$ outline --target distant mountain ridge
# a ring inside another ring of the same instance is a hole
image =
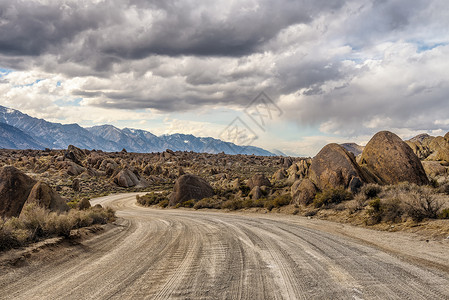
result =
[[[155,152],[161,152],[167,149],[175,151],[191,151],[201,153],[213,153],[240,154],[270,156],[275,154],[261,148],[250,146],[241,146],[208,137],[196,137],[192,135],[176,134],[157,136],[148,131],[128,128],[120,129],[111,125],[103,125],[85,128],[77,124],[66,124],[54,123],[41,119],[35,118],[16,110],[0,106],[0,148],[17,149],[64,149],[71,145],[86,149],[94,149],[112,152],[121,151],[124,147],[127,151],[144,153]]]

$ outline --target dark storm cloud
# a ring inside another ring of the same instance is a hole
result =
[[[33,1],[24,1],[9,0],[0,2],[0,53],[12,56],[17,55],[35,56],[40,55],[48,51],[57,51],[56,47],[63,46],[79,34],[88,30],[97,30],[107,17],[104,11],[100,14],[102,4],[95,10],[91,10],[83,5],[79,2],[67,2],[63,4],[55,2],[51,5],[43,5]]]
[[[89,56],[110,55],[130,59],[140,59],[154,54],[163,55],[237,56],[248,54],[258,49],[284,28],[292,24],[310,22],[312,18],[323,11],[335,9],[342,5],[343,0],[326,1],[322,0],[318,1],[307,0],[299,1],[260,1],[256,7],[248,7],[246,12],[245,3],[238,3],[222,9],[211,2],[179,1],[107,1],[94,4],[88,1],[51,1],[45,5],[30,1],[5,0],[0,3],[0,53],[8,55],[18,55],[35,56],[47,53],[57,54],[64,58],[65,47],[70,47],[72,55],[75,48],[89,63]],[[100,62],[98,68],[111,61]],[[136,14],[130,16],[126,14],[131,12]]]

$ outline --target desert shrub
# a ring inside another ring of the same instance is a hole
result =
[[[229,198],[230,195],[234,194],[234,189],[229,188],[223,189],[219,188],[214,190],[214,194],[220,196],[220,197]]]
[[[163,208],[166,208],[169,204],[169,200],[167,199],[165,200],[163,200],[159,202],[159,206]]]
[[[221,206],[222,200],[218,198],[214,197],[210,197],[212,198],[205,198],[197,202],[193,207],[195,209],[201,209],[206,208],[213,209],[217,209],[221,208]]]
[[[20,243],[13,229],[7,221],[1,218],[0,219],[0,251],[6,250],[15,247],[20,246]]]
[[[406,211],[409,217],[411,217],[414,221],[419,222],[427,218],[433,219],[437,218],[439,210],[441,209],[442,205],[436,198],[431,189],[423,187],[417,190],[407,194],[407,198],[404,202],[406,206]]]
[[[445,193],[443,194],[449,195],[449,183],[446,183],[444,184],[439,187],[439,192],[441,193]]]
[[[309,211],[305,212],[304,216],[309,217],[315,216],[318,212],[319,210],[317,209],[316,209]]]
[[[437,188],[440,186],[437,180],[438,179],[433,178],[431,180],[430,178],[429,186],[431,186],[431,187],[436,189]]]
[[[352,199],[353,197],[352,193],[348,191],[342,187],[334,189],[328,189],[321,192],[316,195],[313,201],[313,203],[316,208],[324,207],[328,207],[330,206],[328,205],[341,203],[343,201]]]
[[[368,213],[369,218],[368,220],[370,224],[375,224],[379,223],[382,219],[382,209],[381,202],[380,198],[376,198],[372,200],[368,203],[367,215]]]
[[[196,201],[193,199],[189,200],[188,200],[181,203],[179,203],[174,207],[177,208],[182,207],[189,208],[193,208],[195,204]]]
[[[279,207],[283,206],[288,205],[291,203],[292,199],[291,194],[283,194],[273,199],[273,203],[275,207]]]
[[[244,197],[248,196],[248,195],[251,190],[249,186],[243,184],[239,186],[239,189],[242,193],[242,197]]]
[[[354,198],[353,200],[346,203],[346,209],[348,209],[351,214],[355,213],[355,212],[363,210],[365,206],[366,200],[366,198],[364,194],[360,193],[358,193]]]
[[[365,184],[361,189],[360,193],[366,197],[368,199],[372,199],[378,197],[382,190],[382,187],[377,184]]]
[[[439,219],[449,219],[449,208],[445,208],[447,209],[443,209],[438,216]]]
[[[95,207],[84,210],[73,209],[68,212],[59,214],[60,213],[52,212],[41,207],[32,204],[24,207],[19,219],[14,217],[7,220],[0,219],[0,250],[6,250],[15,247],[23,246],[28,243],[36,241],[42,238],[53,236],[69,236],[71,230],[96,224],[104,224],[115,220],[115,214],[114,210],[107,208]]]
[[[404,213],[404,208],[401,201],[400,200],[396,198],[391,198],[393,199],[387,199],[381,203],[382,217],[382,221],[398,223],[402,220],[402,216]]]
[[[145,206],[150,206],[159,204],[162,201],[167,200],[167,193],[156,193],[152,192],[142,196],[136,195],[136,199],[139,204]]]
[[[242,201],[238,199],[231,199],[224,201],[221,206],[222,210],[223,209],[235,210],[243,208],[243,201]]]

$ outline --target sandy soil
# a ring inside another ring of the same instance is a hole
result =
[[[135,204],[135,195],[125,194],[100,198],[91,202],[114,207],[120,218],[116,225],[100,234],[92,236],[77,245],[66,246],[62,244],[42,250],[19,267],[1,265],[0,280],[0,299],[449,299],[449,243],[445,241],[427,241],[415,235],[396,232],[379,232],[347,225],[295,216],[267,214],[229,213],[181,210],[160,210],[141,207]]]

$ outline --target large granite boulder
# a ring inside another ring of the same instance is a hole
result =
[[[7,166],[0,169],[0,217],[17,217],[19,216],[26,201],[33,187],[37,182],[12,166]]]
[[[43,207],[52,211],[60,212],[64,212],[70,210],[64,199],[58,194],[46,183],[42,182],[38,182],[33,186],[27,199],[24,205],[25,206],[29,204],[35,204],[41,207]]]
[[[138,176],[133,172],[128,169],[123,169],[114,177],[113,182],[117,185],[121,187],[127,188],[136,186],[140,184],[140,180]]]
[[[198,176],[189,174],[185,174],[178,178],[175,183],[173,193],[171,194],[169,202],[170,206],[174,206],[178,204],[192,199],[196,200],[200,200],[204,198],[211,197],[215,194],[213,189],[206,180]]]
[[[308,205],[313,202],[315,196],[318,191],[314,183],[310,180],[306,178],[306,179],[296,181],[292,186],[291,189],[292,202],[297,204]]]
[[[354,155],[350,153],[340,145],[334,143],[326,145],[313,159],[309,171],[309,179],[321,190],[340,187],[342,186],[346,188],[350,187],[350,183],[355,178],[362,183],[370,181],[368,177],[356,162]]]
[[[421,162],[412,149],[395,134],[387,131],[382,131],[373,136],[366,146],[361,157],[361,164],[363,165],[380,180],[380,183],[387,184],[395,184],[406,181],[420,185],[428,184],[429,182]]]
[[[247,181],[247,183],[248,187],[252,190],[254,187],[259,186],[259,187],[263,186],[267,186],[267,187],[271,186],[271,183],[268,178],[264,177],[266,176],[262,174],[257,174],[255,175]]]

